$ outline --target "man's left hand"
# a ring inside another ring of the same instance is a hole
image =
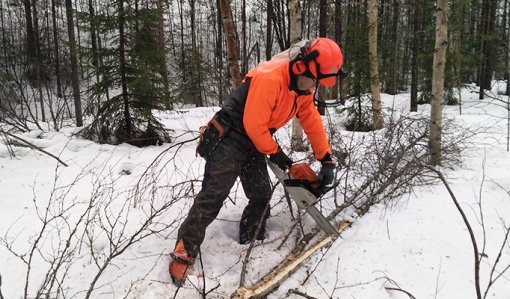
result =
[[[318,181],[319,179],[321,186],[319,187],[323,190],[327,190],[334,186],[334,170],[336,165],[334,161],[332,161],[331,156],[329,153],[322,159],[321,160],[322,166],[320,172],[318,176]]]

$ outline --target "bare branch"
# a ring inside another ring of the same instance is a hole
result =
[[[298,291],[300,290],[294,289],[289,289],[288,292],[290,294],[295,294],[307,299],[318,299],[315,297],[310,296],[305,293]]]
[[[5,131],[1,129],[0,128],[0,133],[4,134],[19,141],[28,146],[32,149],[39,151],[51,157],[56,160],[63,165],[67,167],[68,165],[64,162],[58,157],[31,143],[17,136]]]

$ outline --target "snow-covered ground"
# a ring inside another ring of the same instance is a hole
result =
[[[129,298],[173,298],[177,289],[171,284],[167,270],[178,227],[200,185],[204,161],[195,155],[197,129],[208,120],[218,108],[197,108],[170,112],[161,115],[163,122],[172,129],[173,143],[143,149],[127,145],[114,146],[97,144],[74,136],[77,128],[69,127],[57,132],[32,131],[19,136],[55,155],[70,166],[64,167],[52,158],[25,147],[0,145],[0,239],[3,245],[11,246],[11,251],[0,245],[1,292],[4,298],[23,298],[29,264],[27,297],[34,298],[40,286],[58,264],[51,261],[61,261],[56,281],[65,281],[59,288],[55,282],[50,298],[56,298],[59,292],[67,297],[84,298],[100,267],[115,250],[122,251],[113,258],[97,281],[89,298],[124,298],[129,291]],[[288,295],[288,289],[296,289],[314,298],[409,298],[405,291],[419,298],[475,298],[473,250],[468,232],[445,187],[439,184],[420,188],[405,201],[391,209],[377,204],[363,218],[355,219],[353,225],[328,248],[312,256],[300,270],[284,282],[269,298],[304,298],[299,295]],[[463,164],[452,170],[445,170],[450,185],[471,223],[484,256],[481,266],[482,292],[486,288],[492,267],[505,237],[505,227],[510,226],[510,153],[506,150],[507,112],[505,105],[497,100],[478,101],[476,94],[467,89],[463,93],[462,116],[458,106],[445,106],[444,117],[453,118],[466,128],[489,128],[471,139],[472,148],[463,153]],[[209,227],[201,252],[203,266],[197,263],[195,273],[204,273],[209,298],[228,298],[237,287],[247,246],[237,244],[238,222],[246,200],[240,185],[235,187],[217,219]],[[247,284],[254,283],[284,257],[290,248],[289,241],[277,248],[292,225],[286,203],[274,200],[266,242],[255,245],[248,267]],[[510,271],[497,280],[486,298],[510,298]],[[151,231],[162,229],[157,233],[135,242],[124,251],[119,250],[144,224],[148,214],[156,216],[149,226]],[[409,93],[395,96],[383,95],[384,105],[405,112],[409,104]],[[203,278],[194,276],[177,293],[177,298],[200,298],[192,284],[203,287]],[[510,243],[506,243],[493,279],[510,263]],[[161,213],[153,213],[173,198],[178,199],[170,208]],[[421,105],[419,113],[428,114],[429,105]],[[39,249],[31,253],[31,247],[36,241]],[[61,260],[57,252],[69,252]],[[503,83],[495,84],[494,93],[501,87]],[[9,150],[15,151],[15,158],[10,157]],[[479,211],[483,211],[483,230]],[[191,181],[182,189],[182,181]],[[277,190],[275,197],[282,195],[282,190]],[[499,96],[502,101],[507,101],[507,96]],[[47,226],[42,226],[46,214]],[[309,218],[304,223],[312,224]]]

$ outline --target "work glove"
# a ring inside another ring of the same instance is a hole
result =
[[[281,169],[285,171],[292,166],[293,162],[283,151],[280,147],[278,147],[278,151],[276,153],[272,154],[269,155],[269,160],[275,164]]]
[[[325,192],[333,187],[334,183],[334,170],[336,165],[334,161],[332,160],[331,156],[328,152],[324,158],[320,160],[322,164],[322,166],[318,176],[318,179],[320,183],[320,189],[324,192]]]

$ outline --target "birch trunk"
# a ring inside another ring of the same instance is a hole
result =
[[[442,112],[444,100],[444,75],[446,59],[447,41],[448,17],[448,0],[437,0],[436,30],[435,51],[433,62],[432,95],[430,125],[430,140],[431,164],[435,166],[442,164],[441,163]]]
[[[377,34],[378,28],[377,24],[378,14],[378,5],[377,0],[370,0],[368,4],[368,28],[369,32],[368,36],[369,40],[369,60],[370,66],[371,86],[372,98],[373,120],[373,129],[377,130],[378,129],[382,128],[383,124],[381,113],[382,110],[381,105],[380,86],[379,81],[378,55],[377,54]]]
[[[301,40],[302,29],[302,13],[301,2],[298,0],[290,0],[288,4],[288,8],[290,15],[290,44],[293,45]],[[299,121],[297,117],[294,117],[292,124],[292,131],[291,146],[294,151],[303,152],[306,150],[303,139],[303,130]]]

